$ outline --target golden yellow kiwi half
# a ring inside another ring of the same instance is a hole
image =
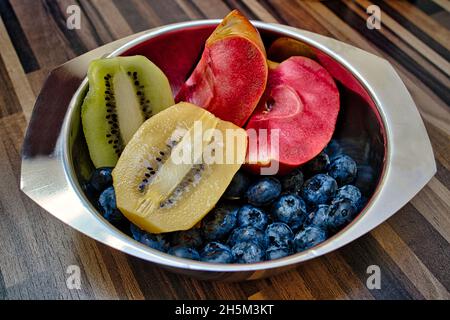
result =
[[[204,109],[189,103],[181,102],[155,115],[143,124],[126,146],[113,172],[113,178],[116,195],[117,206],[129,220],[147,232],[156,233],[163,233],[190,229],[200,221],[216,204],[226,189],[233,177],[245,160],[247,145],[246,131],[230,122],[223,121]]]

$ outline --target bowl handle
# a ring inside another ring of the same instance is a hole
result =
[[[41,207],[60,220],[81,232],[101,242],[106,243],[117,249],[126,251],[135,256],[147,257],[156,262],[167,264],[164,258],[152,253],[153,250],[138,243],[130,244],[130,238],[110,226],[89,204],[80,202],[80,197],[85,197],[72,187],[74,182],[67,172],[64,159],[64,145],[66,141],[63,135],[66,116],[70,108],[73,96],[80,87],[86,76],[86,72],[91,61],[105,56],[127,43],[143,34],[158,30],[152,29],[116,41],[91,51],[56,68],[49,74],[36,101],[22,147],[22,158],[20,187],[23,192]],[[179,263],[180,268],[186,267],[185,263]]]

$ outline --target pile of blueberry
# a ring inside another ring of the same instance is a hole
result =
[[[203,220],[200,227],[168,234],[150,234],[129,223],[116,207],[110,167],[95,170],[87,187],[97,200],[98,208],[105,218],[118,228],[129,234],[136,240],[152,248],[183,258],[215,263],[251,263],[282,258],[297,252],[301,252],[317,245],[339,231],[352,221],[365,205],[366,201],[359,188],[354,185],[357,178],[357,164],[352,158],[342,152],[337,142],[333,140],[326,149],[315,158],[300,168],[296,169],[287,176],[277,177],[260,177],[252,176],[242,170],[236,174],[219,204]]]

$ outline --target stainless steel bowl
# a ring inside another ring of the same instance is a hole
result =
[[[81,187],[82,179],[89,174],[89,167],[81,165],[89,157],[80,129],[80,104],[87,89],[86,72],[90,61],[98,57],[140,53],[144,49],[149,56],[153,55],[148,46],[158,41],[173,43],[172,35],[188,30],[192,32],[209,32],[218,24],[219,20],[205,20],[169,25],[126,38],[92,51],[57,68],[50,74],[37,100],[29,125],[23,147],[22,158],[21,189],[38,204],[54,216],[81,232],[105,244],[173,271],[203,279],[240,280],[265,277],[296,266],[300,263],[335,250],[365,234],[386,220],[404,205],[429,181],[436,171],[432,148],[418,111],[406,88],[393,68],[386,60],[339,41],[306,31],[282,25],[253,22],[267,43],[280,36],[285,36],[300,40],[310,45],[323,65],[336,77],[343,101],[336,136],[349,146],[348,151],[362,163],[370,165],[375,176],[375,185],[367,186],[371,196],[367,205],[359,216],[342,231],[317,247],[279,260],[243,265],[232,264],[220,265],[187,260],[168,255],[144,246],[110,225],[96,210],[88,200]],[[175,90],[178,84],[172,83]]]

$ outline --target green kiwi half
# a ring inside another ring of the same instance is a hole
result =
[[[174,104],[174,100],[168,79],[158,67],[145,57],[141,56],[132,56],[101,59],[91,62],[88,73],[89,89],[82,106],[81,112],[82,124],[91,159],[96,167],[114,167],[120,155],[126,145],[143,122],[155,114]]]

